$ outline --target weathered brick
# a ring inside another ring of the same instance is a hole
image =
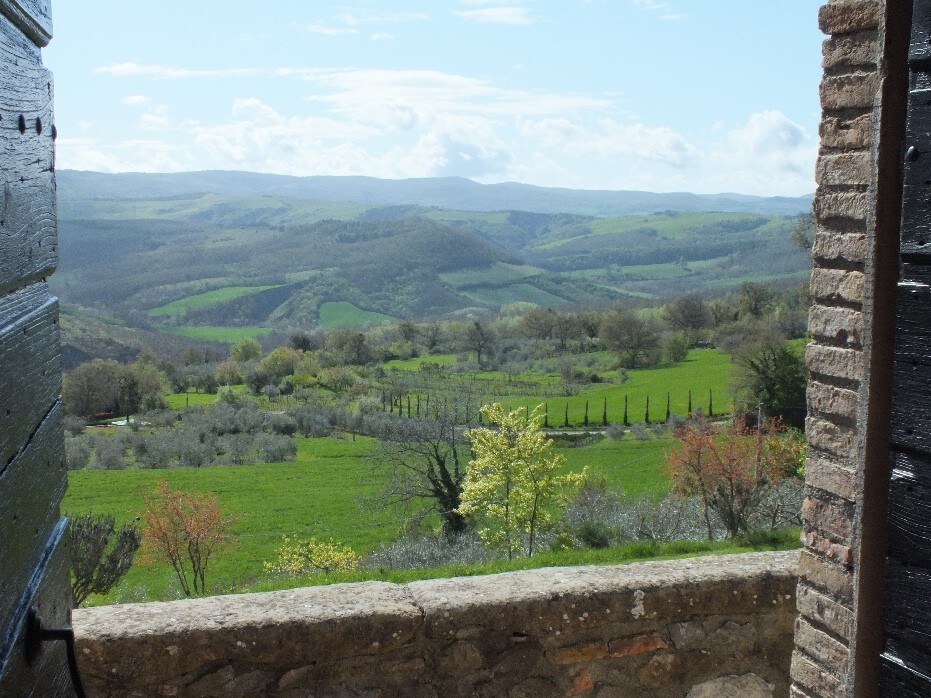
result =
[[[806,420],[806,433],[808,441],[810,447],[826,452],[846,460],[852,460],[856,458],[858,449],[858,441],[855,429],[848,427],[842,427],[815,417],[809,416]]]
[[[806,347],[806,362],[808,369],[814,373],[854,381],[862,380],[863,371],[862,362],[862,352],[850,349],[826,346],[812,343]]]
[[[571,695],[580,695],[589,693],[594,689],[594,685],[589,675],[588,669],[584,667],[573,675],[568,694]]]
[[[823,415],[832,415],[853,421],[857,418],[858,406],[858,395],[854,391],[825,384],[812,379],[808,384],[807,397],[809,409],[815,413]]]
[[[865,220],[870,212],[871,200],[869,194],[856,192],[830,193],[819,192],[813,203],[813,211],[817,222],[837,218],[842,218],[860,220]]]
[[[866,30],[851,34],[843,34],[835,36],[823,42],[822,51],[823,55],[822,68],[827,71],[837,68],[870,65],[876,65],[879,56],[877,31]]]
[[[803,543],[807,549],[827,559],[850,568],[853,562],[852,549],[847,545],[830,540],[813,531],[804,531],[801,537]]]
[[[829,594],[844,603],[850,603],[852,596],[852,575],[850,571],[839,565],[828,561],[807,550],[803,550],[799,558],[799,565],[798,570],[800,579]]]
[[[853,468],[842,465],[814,452],[809,452],[806,464],[806,484],[811,487],[826,491],[851,502],[855,501],[856,493],[856,474]]]
[[[863,316],[861,312],[846,308],[833,307],[816,304],[811,307],[809,314],[809,332],[817,339],[821,339],[831,343],[854,348],[860,348],[863,331]]]
[[[789,698],[813,698],[809,694],[804,692],[803,690],[793,684],[790,688]]]
[[[862,233],[846,233],[836,232],[826,228],[821,228],[816,234],[813,249],[813,258],[827,262],[833,261],[860,264],[865,263],[867,252],[866,235]]]
[[[823,77],[820,86],[820,96],[822,108],[827,111],[851,109],[872,107],[878,91],[880,82],[877,72],[858,72],[855,73]]]
[[[799,613],[826,628],[839,637],[850,640],[854,613],[850,609],[825,595],[808,585],[801,582],[797,590],[797,608]]]
[[[553,658],[556,663],[562,665],[587,662],[603,658],[608,656],[608,645],[604,642],[593,642],[583,644],[565,647],[559,649],[553,652]]]
[[[853,503],[844,500],[828,501],[810,495],[805,498],[802,508],[802,514],[807,530],[814,530],[822,532],[837,541],[847,543],[851,540],[853,528]]]
[[[824,34],[839,34],[878,28],[880,20],[880,3],[876,0],[847,0],[840,2],[830,2],[819,9],[818,21],[819,27]]]
[[[843,153],[822,153],[817,160],[815,171],[816,182],[822,186],[865,186],[869,184],[871,177],[871,156],[869,151],[855,151]]]
[[[636,637],[614,640],[609,643],[609,652],[612,657],[621,657],[652,652],[662,649],[666,649],[668,645],[663,638],[658,635],[645,635]]]
[[[863,303],[864,276],[863,272],[821,268],[816,267],[812,271],[810,284],[811,294],[816,300],[827,301],[841,301],[853,303]]]
[[[854,117],[826,116],[822,119],[819,129],[822,148],[856,149],[865,149],[871,146],[873,133],[872,122],[872,114],[868,112]]]
[[[827,667],[822,667],[796,649],[792,656],[790,676],[793,681],[814,695],[833,698],[846,698],[846,688],[843,681]]]
[[[795,627],[795,638],[797,646],[802,647],[817,663],[832,667],[842,675],[847,673],[849,666],[849,648],[824,632],[814,627],[802,618],[798,618]]]

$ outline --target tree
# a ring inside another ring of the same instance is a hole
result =
[[[553,442],[542,432],[543,406],[539,404],[528,419],[521,408],[507,413],[499,403],[482,406],[482,413],[496,428],[478,428],[467,433],[474,455],[469,465],[463,487],[460,513],[480,519],[479,535],[488,545],[503,548],[510,559],[525,548],[529,556],[535,552],[539,536],[551,523],[550,505],[558,498],[564,486],[581,484],[585,474],[560,476],[556,474],[566,460],[555,452]]]
[[[261,355],[261,344],[254,338],[248,337],[244,337],[233,345],[230,355],[231,359],[240,363],[255,360]]]
[[[481,364],[483,351],[487,355],[491,354],[493,338],[491,332],[482,325],[478,320],[474,320],[466,329],[465,342],[467,348],[476,353],[476,357],[477,363]]]
[[[186,597],[207,593],[206,579],[209,563],[217,551],[229,542],[228,529],[230,521],[224,517],[219,501],[215,496],[172,490],[164,480],[157,480],[156,489],[145,497],[145,525],[143,534],[146,548],[150,555],[167,563],[172,567]]]
[[[105,594],[122,579],[130,568],[136,551],[142,542],[135,524],[127,523],[121,527],[112,546],[110,541],[116,527],[113,516],[97,516],[86,514],[70,519],[69,533],[71,548],[72,607],[77,608],[92,594]]]
[[[664,309],[665,319],[674,330],[684,333],[690,342],[694,340],[698,332],[710,326],[712,321],[712,317],[704,300],[699,294],[691,293],[676,298],[666,305]]]
[[[627,368],[636,368],[642,365],[648,365],[657,361],[660,335],[654,319],[642,316],[632,311],[618,308],[607,313],[602,321],[600,336],[605,345],[618,353],[622,365]]]
[[[465,441],[462,429],[456,426],[464,421],[461,407],[457,404],[444,403],[431,405],[429,413],[422,419],[387,419],[378,432],[379,444],[372,454],[372,463],[386,483],[380,496],[385,504],[419,501],[429,503],[429,509],[440,516],[444,532],[448,535],[462,534],[467,528],[466,518],[459,511],[466,468],[461,456]]]
[[[754,515],[767,496],[785,477],[797,474],[804,447],[798,432],[786,430],[778,420],[767,420],[753,429],[739,418],[722,430],[703,418],[698,418],[677,428],[673,434],[680,444],[667,453],[667,472],[674,485],[677,494],[688,496],[698,494],[703,504],[705,522],[709,539],[714,538],[712,513],[716,514],[724,526],[728,539],[750,532]]]
[[[743,398],[746,409],[753,410],[759,404],[767,417],[778,417],[791,426],[798,428],[803,428],[806,411],[807,372],[803,357],[778,335],[771,334],[747,342],[734,353],[734,362],[737,367],[737,387]]]
[[[748,316],[754,318],[760,318],[770,310],[773,306],[775,298],[772,289],[762,284],[751,282],[743,282],[740,287],[739,294],[739,307],[741,316]]]
[[[371,353],[364,334],[351,328],[339,328],[328,334],[325,343],[326,349],[331,353],[336,364],[351,365],[365,365],[371,359]]]

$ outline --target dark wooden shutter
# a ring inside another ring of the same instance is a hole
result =
[[[53,139],[54,135],[52,75],[42,66],[40,48],[49,42],[51,31],[50,0],[0,0],[0,243],[0,696],[68,696],[72,690],[63,642],[44,643],[36,653],[26,653],[25,638],[29,609],[35,606],[44,625],[68,625],[70,616],[67,552],[64,548],[65,521],[60,517],[59,504],[66,485],[62,443],[58,317],[57,300],[50,296],[46,280],[58,263]]]
[[[901,274],[897,292],[897,319],[891,420],[892,468],[889,486],[888,535],[884,612],[884,651],[881,658],[882,693],[900,698],[931,695],[931,0],[915,0],[909,55],[910,86],[904,158],[901,242]]]

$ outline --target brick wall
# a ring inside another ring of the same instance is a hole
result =
[[[893,10],[882,0],[833,0],[819,10],[819,28],[829,36],[823,46],[821,145],[816,168],[817,190],[813,207],[816,225],[811,286],[813,300],[809,328],[813,339],[807,351],[809,374],[807,435],[809,446],[804,509],[803,550],[800,560],[791,695],[828,698],[870,694],[875,690],[880,607],[883,549],[888,430],[888,393],[895,263],[898,247],[899,174],[899,141],[903,124],[904,32],[908,25],[909,2],[898,2]]]

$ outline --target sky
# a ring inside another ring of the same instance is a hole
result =
[[[299,175],[361,175],[385,178],[461,176],[485,183],[509,181],[578,189],[623,189],[794,196],[814,192],[822,37],[817,27],[818,0],[349,0],[195,1],[58,0],[52,3],[54,39],[43,51],[44,63],[54,72],[58,169],[163,172],[220,169]]]

